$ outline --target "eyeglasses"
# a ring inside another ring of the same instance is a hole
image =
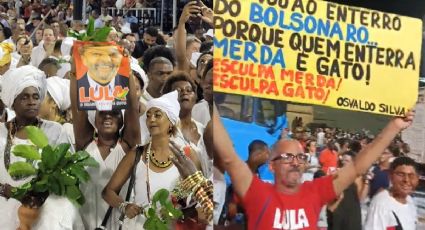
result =
[[[282,163],[291,163],[293,162],[296,157],[298,161],[300,163],[306,163],[308,162],[310,157],[308,154],[302,153],[295,154],[291,153],[283,153],[273,159],[272,161],[280,160],[284,162]]]

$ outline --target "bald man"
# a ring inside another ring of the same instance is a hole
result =
[[[341,194],[355,179],[359,175],[363,175],[389,144],[396,135],[411,124],[414,116],[414,112],[408,112],[405,118],[393,118],[376,139],[358,154],[355,162],[344,166],[335,176],[327,176],[310,181],[302,183],[302,175],[308,164],[309,155],[305,154],[300,143],[294,140],[281,140],[274,145],[269,160],[269,166],[275,177],[274,185],[263,182],[253,175],[247,164],[237,156],[232,143],[221,122],[215,108],[213,117],[214,131],[213,139],[215,154],[223,163],[223,167],[229,174],[236,194],[240,197],[248,218],[248,229],[317,229],[317,224],[321,207]]]

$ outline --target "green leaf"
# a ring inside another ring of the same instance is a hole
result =
[[[70,186],[66,186],[66,196],[71,200],[76,200],[81,197],[82,194],[78,187],[74,185]]]
[[[59,182],[54,176],[50,176],[48,179],[48,186],[49,192],[53,193],[57,195],[61,196],[62,194],[61,188]]]
[[[54,151],[50,145],[48,145],[44,147],[41,154],[41,158],[43,163],[46,168],[52,170],[55,166],[57,163],[57,158],[55,153],[54,152]]]
[[[12,153],[16,156],[31,160],[40,160],[41,158],[39,153],[38,152],[36,147],[31,145],[24,145],[20,144],[22,145],[15,145],[12,150]]]
[[[42,173],[46,173],[46,171],[47,171],[45,166],[43,162],[41,161],[37,163],[38,167],[38,168]]]
[[[76,162],[77,161],[82,161],[90,157],[90,154],[87,152],[83,150],[81,151],[79,151],[75,153],[71,156],[72,160],[72,161]]]
[[[48,185],[47,185],[49,177],[49,175],[44,174],[41,179],[34,184],[34,191],[37,192],[44,192],[48,190]]]
[[[155,209],[151,207],[152,208],[149,208],[147,213],[148,215],[148,217],[152,217],[156,215]]]
[[[20,200],[27,194],[31,187],[31,182],[28,182],[19,187],[13,187],[11,191],[11,197],[17,200]]]
[[[159,190],[155,193],[153,197],[152,202],[155,203],[159,201],[161,205],[164,205],[165,201],[168,200],[169,195],[169,191],[166,189],[161,189]]]
[[[94,35],[92,41],[101,42],[107,41],[106,40],[109,34],[112,29],[111,27],[103,27],[96,30]]]
[[[92,36],[95,30],[95,25],[94,27],[95,21],[93,17],[91,17],[90,16],[89,21],[87,28],[87,32],[86,32],[88,36]]]
[[[70,186],[68,185],[73,185],[77,184],[77,178],[65,172],[60,172],[62,173],[58,174],[58,179],[65,185]]]
[[[80,162],[80,165],[85,166],[93,167],[97,168],[99,167],[99,163],[92,157],[88,157],[90,158],[87,158]]]
[[[68,143],[61,143],[63,144],[59,144],[55,149],[55,153],[58,158],[59,161],[65,156],[68,151],[70,147],[70,144]]]
[[[35,126],[26,126],[25,129],[26,132],[29,140],[39,148],[43,148],[48,145],[48,141],[47,137],[41,129]]]
[[[90,175],[87,172],[82,166],[78,165],[73,165],[69,168],[72,175],[77,177],[81,182],[86,182],[90,179]]]
[[[82,206],[85,202],[85,198],[83,194],[81,194],[81,195],[76,201],[79,206]]]
[[[16,177],[25,177],[38,174],[37,173],[37,171],[30,163],[24,162],[15,162],[9,166],[8,172],[11,176]]]
[[[155,224],[154,219],[150,218],[148,218],[145,222],[143,226],[144,229],[149,229],[147,230],[155,229]]]

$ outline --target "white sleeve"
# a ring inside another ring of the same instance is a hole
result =
[[[390,215],[391,214],[391,209],[383,203],[378,201],[377,199],[373,199],[370,206],[368,211],[367,216],[365,223],[364,230],[370,230],[385,229],[390,226],[391,226],[392,219]]]

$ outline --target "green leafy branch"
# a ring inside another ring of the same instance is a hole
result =
[[[77,31],[71,30],[68,31],[68,36],[76,38],[77,40],[84,41],[86,41],[105,42],[109,34],[112,29],[111,27],[103,26],[105,27],[95,29],[94,27],[95,21],[92,17],[90,17],[86,32],[81,33]]]
[[[151,205],[145,208],[144,213],[146,220],[143,226],[144,229],[153,230],[165,230],[169,229],[169,226],[172,221],[180,218],[184,215],[181,210],[175,208],[173,204],[169,198],[169,191],[166,189],[160,189],[153,196]]]
[[[98,162],[85,151],[79,151],[73,154],[69,150],[70,144],[64,143],[54,147],[48,144],[48,139],[40,128],[33,126],[26,126],[25,130],[29,139],[33,143],[30,145],[18,145],[14,146],[12,153],[16,156],[26,159],[26,162],[15,162],[9,166],[8,173],[13,177],[24,177],[35,176],[32,180],[18,187],[12,189],[12,197],[20,201],[24,196],[30,193],[52,193],[61,196],[66,196],[72,202],[78,206],[84,204],[85,200],[84,196],[79,188],[79,183],[86,182],[90,179],[90,176],[84,167],[99,167]]]

